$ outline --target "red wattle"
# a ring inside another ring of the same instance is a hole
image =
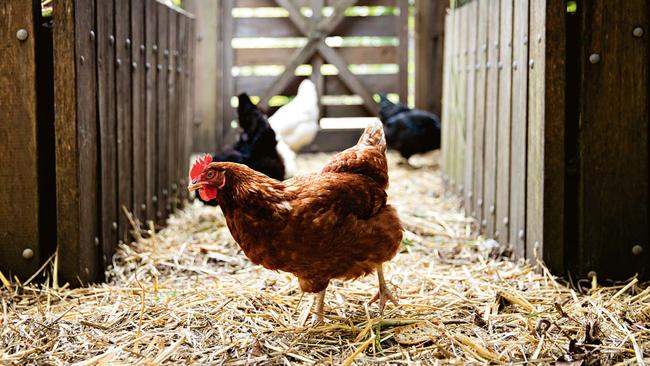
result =
[[[217,197],[217,189],[213,188],[202,188],[200,189],[199,190],[199,194],[202,200],[207,201],[215,200]]]

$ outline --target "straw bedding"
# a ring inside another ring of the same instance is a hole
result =
[[[576,365],[629,363],[640,364],[650,359],[650,288],[633,280],[609,288],[588,281],[573,290],[558,281],[544,269],[508,259],[494,242],[475,236],[473,221],[462,215],[457,198],[444,194],[441,175],[431,155],[422,157],[414,163],[424,166],[417,170],[398,165],[398,156],[390,155],[391,186],[388,199],[398,208],[406,229],[402,252],[384,267],[390,286],[400,299],[398,308],[389,303],[382,319],[377,316],[377,305],[365,305],[377,288],[374,275],[352,282],[333,282],[327,291],[325,324],[313,327],[310,314],[313,296],[301,294],[292,275],[269,271],[248,262],[230,236],[220,210],[192,203],[169,220],[169,225],[160,232],[143,232],[143,240],[120,248],[107,272],[108,282],[76,289],[56,285],[56,273],[46,270],[45,284],[19,284],[3,280],[0,296],[0,364],[256,364],[422,364],[516,363]],[[315,171],[328,158],[327,154],[300,156],[300,170]]]

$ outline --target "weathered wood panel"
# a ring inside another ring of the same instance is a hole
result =
[[[293,24],[289,18],[282,17],[264,18],[257,17],[255,18],[234,18],[234,37],[301,37],[304,35]],[[340,25],[334,29],[330,36],[359,36],[392,37],[397,36],[394,20],[394,16],[374,16],[364,17],[350,16],[344,18]]]
[[[167,32],[168,38],[168,50],[165,54],[168,62],[167,71],[167,101],[168,105],[167,124],[168,128],[166,137],[167,139],[168,158],[167,163],[168,174],[166,187],[168,194],[168,201],[165,207],[168,215],[176,209],[178,188],[176,178],[178,158],[179,128],[179,124],[177,84],[177,78],[176,69],[178,65],[178,46],[177,42],[178,32],[178,13],[173,11],[168,11],[168,18]]]
[[[277,3],[273,0],[235,0],[235,7],[249,8],[260,7],[277,7]],[[396,6],[397,0],[360,0],[355,4],[358,6]],[[311,0],[296,0],[293,2],[302,7],[309,7],[311,4]],[[337,0],[327,0],[323,3],[327,6],[332,6],[336,4]]]
[[[450,127],[453,123],[451,116],[452,92],[451,80],[452,76],[452,48],[454,36],[452,33],[453,25],[453,19],[457,12],[452,12],[446,16],[445,23],[445,32],[447,39],[445,46],[445,51],[444,55],[445,59],[443,71],[443,101],[442,120],[446,122],[442,125],[441,132],[441,164],[445,171],[444,179],[446,184],[450,170],[449,158],[451,149],[450,146],[455,142],[451,140]]]
[[[648,115],[648,89],[649,68],[647,35],[650,9],[647,1],[633,0],[622,2],[601,1],[583,3],[582,33],[583,39],[581,59],[582,70],[581,81],[580,180],[580,194],[579,201],[580,215],[578,256],[581,260],[577,269],[581,276],[591,270],[596,271],[599,279],[611,277],[622,279],[647,270],[649,261],[648,234]],[[646,34],[641,36],[635,36],[634,31],[640,27]]]
[[[517,257],[521,258],[525,257],[526,195],[526,152],[527,130],[527,116],[528,66],[528,24],[529,4],[528,0],[514,0],[514,8],[513,61],[512,102],[511,149],[510,218],[509,222],[510,230],[510,242]]]
[[[505,244],[509,243],[509,229],[510,189],[510,174],[511,126],[512,74],[513,0],[501,0],[499,51],[499,59],[498,63],[499,73],[498,113],[497,152],[496,208],[496,227],[494,236],[500,243]]]
[[[235,78],[235,93],[247,92],[250,95],[257,96],[261,95],[274,81],[276,77],[268,76],[241,76]],[[370,75],[358,75],[359,80],[363,82],[368,88],[378,93],[398,93],[398,74],[384,74],[374,75]],[[328,75],[324,77],[324,88],[328,95],[349,95],[353,94],[345,84],[337,76]],[[302,79],[296,78],[288,86],[283,93],[285,95],[295,95]]]
[[[31,2],[19,0],[2,1],[0,8],[3,20],[0,26],[0,46],[3,51],[3,60],[0,64],[0,100],[2,100],[0,131],[3,141],[0,145],[0,165],[2,169],[0,176],[0,260],[1,268],[12,268],[12,273],[5,273],[5,277],[15,275],[26,278],[38,268],[41,255],[39,245],[39,211],[36,91],[36,76],[34,22]],[[17,32],[22,28],[28,33],[24,40],[17,39]],[[25,249],[32,249],[33,258],[24,258],[22,254]]]
[[[368,19],[372,19],[379,23],[383,22],[387,24],[395,23],[395,34],[398,38],[399,44],[397,51],[397,62],[399,69],[399,76],[398,81],[400,102],[405,104],[408,103],[408,74],[409,32],[408,28],[409,6],[408,0],[398,0],[399,14],[396,21],[394,16],[378,17],[365,17]],[[352,36],[354,35],[353,27],[364,27],[361,23],[361,18],[347,17],[341,24],[344,26],[347,24],[353,24],[355,25],[344,29],[343,35]],[[371,32],[373,36],[379,36],[380,32],[374,30]],[[384,25],[383,28],[390,28]],[[335,31],[334,35],[338,34]]]
[[[442,111],[442,81],[444,45],[444,25],[447,3],[443,1],[415,0],[415,7],[415,106],[420,109],[428,110],[440,115]],[[468,14],[464,14],[464,18],[469,20]]]
[[[147,127],[145,111],[146,103],[146,81],[145,56],[146,49],[145,40],[145,1],[131,1],[131,58],[132,86],[133,160],[133,212],[140,222],[146,222],[146,205],[147,163]]]
[[[485,169],[484,160],[485,134],[486,106],[486,96],[487,76],[486,67],[487,61],[488,5],[487,1],[478,1],[478,11],[476,59],[476,90],[475,101],[474,138],[473,163],[474,171],[478,173],[473,176],[473,190],[476,203],[476,217],[483,232],[486,223],[483,219],[484,194],[483,190],[484,186],[484,178],[483,173]]]
[[[145,9],[145,79],[145,108],[146,130],[146,214],[147,220],[155,220],[156,214],[157,188],[157,163],[158,159],[157,146],[157,52],[157,6],[155,0],[148,0],[144,1]]]
[[[475,146],[474,138],[475,134],[475,123],[476,107],[474,101],[476,97],[476,70],[475,66],[477,58],[477,47],[478,7],[477,2],[473,2],[467,5],[468,18],[467,31],[467,36],[466,81],[467,87],[466,98],[465,127],[466,133],[465,138],[466,142],[465,149],[464,180],[464,202],[465,212],[474,216],[476,212],[476,202],[474,198],[474,164],[473,153]]]
[[[397,58],[397,47],[391,46],[380,46],[374,47],[370,46],[360,47],[334,47],[348,64],[389,64],[394,63]],[[286,63],[287,55],[294,53],[297,50],[294,48],[233,48],[235,64],[242,66],[271,65],[282,65]]]
[[[133,187],[133,146],[132,141],[133,135],[131,89],[131,59],[130,18],[129,0],[115,0],[115,17],[124,21],[115,21],[115,40],[114,47],[115,51],[116,81],[116,96],[117,140],[117,157],[118,175],[117,179],[118,191],[117,206],[119,241],[129,242],[129,232],[130,226],[126,216],[123,211],[123,207],[130,212],[132,211]]]
[[[485,119],[484,174],[484,196],[483,216],[485,224],[485,234],[489,237],[494,237],[496,212],[496,175],[498,167],[500,163],[497,159],[498,133],[498,108],[499,76],[498,65],[499,61],[500,19],[500,0],[488,0],[488,29],[487,50],[487,64],[486,62],[487,76],[486,111]]]
[[[162,4],[157,4],[157,22],[158,26],[157,37],[157,64],[156,68],[157,72],[157,157],[158,164],[157,179],[157,195],[156,218],[161,223],[166,215],[169,191],[168,169],[169,154],[168,145],[169,122],[168,117],[168,72],[169,60],[168,37],[169,11],[168,7]]]
[[[102,234],[101,239],[102,255],[104,267],[111,263],[112,255],[116,246],[118,235],[117,231],[118,227],[117,219],[118,209],[116,204],[117,190],[117,162],[115,88],[115,37],[113,20],[114,16],[114,5],[112,1],[97,1],[97,44],[98,110],[100,137],[100,160],[101,198],[100,202],[101,210],[101,224]]]

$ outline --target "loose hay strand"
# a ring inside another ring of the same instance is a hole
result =
[[[400,299],[399,307],[388,304],[383,318],[378,316],[376,306],[365,306],[377,289],[374,275],[351,282],[332,281],[327,291],[324,324],[315,327],[308,321],[313,295],[303,298],[293,275],[266,270],[249,262],[231,237],[219,209],[194,203],[175,213],[160,232],[149,221],[143,233],[131,216],[133,228],[141,237],[133,244],[120,246],[107,273],[107,283],[73,289],[57,283],[57,255],[52,259],[54,271],[47,268],[30,283],[12,282],[1,273],[0,364],[221,364],[236,365],[329,364],[469,364],[483,362],[506,363],[551,363],[558,359],[598,360],[603,364],[642,363],[650,357],[650,288],[635,279],[616,287],[596,286],[592,289],[574,290],[550,274],[543,264],[533,266],[500,256],[501,248],[475,234],[476,223],[462,213],[459,198],[444,192],[440,171],[431,165],[432,155],[414,158],[411,163],[428,165],[416,170],[395,164],[399,158],[391,153],[389,201],[398,211],[405,227],[403,247],[397,257],[385,264],[386,279]],[[302,171],[318,171],[329,155],[301,155],[298,162]]]

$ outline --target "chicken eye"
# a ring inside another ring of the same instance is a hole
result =
[[[207,175],[206,175],[208,179],[212,179],[213,178],[215,173],[213,172],[215,171],[208,171]]]

